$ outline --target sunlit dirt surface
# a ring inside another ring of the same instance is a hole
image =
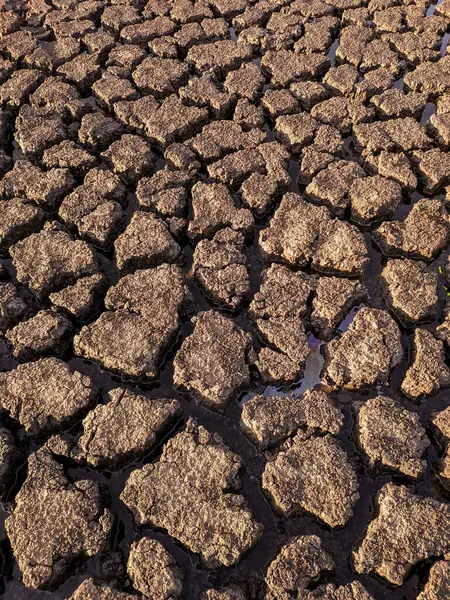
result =
[[[0,491],[2,511],[0,538],[0,596],[6,600],[131,600],[135,598],[206,600],[446,600],[450,593],[450,465],[447,454],[450,435],[449,291],[450,197],[450,1],[409,0],[0,0]]]

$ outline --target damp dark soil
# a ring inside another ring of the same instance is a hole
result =
[[[406,600],[450,597],[449,555],[450,482],[446,421],[450,404],[450,212],[450,0],[166,0],[2,0],[0,10],[0,596],[6,600],[169,599],[287,600],[296,598]]]

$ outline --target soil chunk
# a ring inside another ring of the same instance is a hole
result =
[[[189,76],[189,70],[187,65],[175,59],[167,59],[156,57],[147,57],[137,66],[133,73],[133,79],[138,89],[143,93],[152,94],[158,97],[166,96],[177,91],[180,87],[186,84]]]
[[[13,484],[16,477],[16,473],[22,457],[21,452],[11,432],[5,427],[0,425],[0,497],[8,494]]]
[[[47,168],[67,168],[73,172],[76,176],[85,175],[91,169],[97,166],[97,159],[91,153],[77,145],[72,140],[65,140],[60,143],[44,151],[43,156],[43,165]]]
[[[320,277],[315,287],[315,295],[313,300],[311,318],[311,327],[314,333],[319,339],[327,341],[331,339],[336,328],[344,319],[351,309],[363,302],[366,298],[367,294],[367,290],[363,284],[357,280],[353,280],[337,277]]]
[[[116,468],[127,462],[139,460],[151,449],[156,442],[157,436],[166,430],[175,417],[180,414],[180,406],[177,400],[153,398],[147,397],[123,388],[117,388],[108,393],[109,402],[103,405],[99,405],[89,413],[83,421],[83,433],[78,442],[78,447],[73,453],[77,460],[83,459],[96,468]]]
[[[326,16],[305,23],[304,28],[304,35],[295,43],[294,47],[295,53],[303,53],[307,55],[315,55],[315,53],[321,53],[325,54],[331,45],[333,38],[333,33],[339,28],[339,21],[336,17],[330,16]]]
[[[312,257],[312,267],[317,271],[325,274],[345,276],[361,276],[369,260],[367,247],[362,234],[354,225],[336,219],[327,222],[321,233],[317,242],[315,251]]]
[[[237,309],[250,292],[250,284],[246,264],[246,258],[243,253],[244,243],[244,238],[242,234],[231,229],[227,228],[218,232],[211,241],[205,239],[200,241],[195,249],[193,259],[193,274],[196,279],[206,291],[207,295],[217,303],[232,309]]]
[[[78,320],[82,321],[88,318],[95,309],[106,286],[106,281],[103,275],[98,274],[84,277],[77,280],[75,284],[67,286],[59,292],[55,292],[49,295],[49,299],[54,306],[59,310]]]
[[[167,600],[173,598],[178,598],[181,596],[183,587],[183,572],[177,565],[171,554],[166,550],[162,544],[155,540],[145,537],[138,542],[133,542],[131,548],[127,566],[127,570],[135,588],[143,594],[155,600]]]
[[[13,169],[5,174],[0,183],[0,197],[5,198],[26,198],[35,202],[44,209],[55,210],[59,205],[62,199],[75,187],[76,183],[69,170],[56,168],[44,171],[27,160],[18,160],[14,165]]]
[[[19,198],[15,198],[7,201],[0,201],[0,251],[5,251],[13,244],[25,237],[40,230],[45,220],[46,216],[43,210],[30,201]]]
[[[159,190],[152,194],[148,192],[154,185],[151,179],[143,178],[138,186],[137,195],[143,207],[146,206],[156,213],[165,222],[170,233],[177,239],[185,231],[187,224],[186,214],[188,207],[188,195],[186,187],[179,187],[175,181],[168,183],[168,188]]]
[[[268,142],[258,146],[258,152],[262,156],[265,163],[265,167],[266,175],[259,172],[252,173],[242,184],[241,188],[242,198],[255,214],[257,216],[264,216],[271,207],[278,195],[287,190],[290,184],[289,165],[290,153],[285,149],[283,145],[277,142]]]
[[[238,187],[248,178],[254,173],[264,174],[266,169],[266,163],[261,153],[256,148],[238,151],[223,158],[208,166],[208,173],[210,177],[233,187]]]
[[[333,126],[326,124],[321,124],[318,128],[315,134],[312,147],[321,152],[327,152],[332,154],[336,157],[346,157],[347,151],[344,140],[340,132]],[[365,173],[359,172],[358,174],[362,177]]]
[[[212,43],[198,45],[191,48],[187,54],[187,60],[188,64],[192,64],[195,68],[199,72],[212,70],[222,75],[227,73],[232,70],[237,69],[245,62],[250,62],[253,58],[251,45],[243,44],[238,44],[231,40],[220,40]]]
[[[236,100],[234,94],[223,91],[222,86],[216,77],[211,73],[207,72],[199,77],[194,77],[189,79],[187,86],[180,88],[179,93],[180,98],[196,106],[209,108],[212,114],[218,118],[225,118],[230,112]]]
[[[75,86],[64,81],[62,77],[55,76],[53,77],[46,77],[30,97],[29,101],[31,105],[36,108],[50,108],[56,110],[62,115],[66,115],[66,111],[71,112],[70,107],[78,102],[82,101],[79,92]]]
[[[450,90],[450,56],[448,55],[435,62],[426,61],[418,65],[415,70],[409,72],[405,75],[404,82],[412,90],[420,92],[428,92],[434,95],[439,95]]]
[[[59,291],[67,285],[72,285],[81,277],[98,273],[100,269],[96,252],[85,242],[73,239],[66,233],[62,231],[43,230],[40,232],[32,235],[17,243],[10,248],[10,252],[17,275],[18,280],[26,286],[39,297],[46,297],[49,293]]]
[[[97,30],[97,31],[86,34],[83,38],[83,42],[86,47],[91,54],[100,53],[102,60],[108,52],[114,47],[115,43],[115,39],[112,35],[105,31],[101,31]]]
[[[10,282],[0,282],[0,331],[4,331],[15,325],[24,315],[27,310],[27,305],[23,299],[20,296],[14,285]]]
[[[270,15],[273,10],[269,3],[263,2],[249,7],[241,14],[235,16],[232,22],[234,27],[238,30],[254,26],[261,25]]]
[[[42,80],[42,74],[40,71],[32,69],[22,69],[14,72],[2,85],[0,91],[0,102],[9,106],[18,108],[19,107],[26,102],[31,93],[38,87]]]
[[[369,386],[382,385],[388,382],[391,369],[400,362],[403,356],[400,331],[396,323],[386,311],[372,308],[361,308],[347,330],[341,337],[331,341],[326,348],[326,361],[324,371],[324,379],[335,386],[351,389],[359,389]]]
[[[393,312],[397,316],[404,326],[410,326],[418,322],[434,320],[437,316],[438,300],[438,275],[428,270],[424,263],[407,259],[394,259],[388,261],[382,272],[380,281],[384,292],[385,299]]]
[[[365,165],[367,169],[391,180],[395,181],[409,192],[414,191],[417,187],[417,178],[413,171],[410,163],[405,154],[401,153],[387,152],[383,151],[379,153],[381,154],[368,156]]]
[[[293,83],[289,86],[290,91],[297,100],[301,108],[306,111],[311,111],[312,108],[327,98],[328,94],[326,87],[321,83],[313,81],[299,81]]]
[[[429,30],[420,32],[410,31],[399,33],[389,33],[382,36],[401,57],[406,59],[409,63],[416,64],[419,62],[435,61],[441,58],[440,48],[441,38],[439,34]]]
[[[123,45],[117,45],[111,49],[108,55],[108,59],[105,65],[109,68],[114,67],[117,74],[124,77],[129,77],[134,69],[147,55],[144,49],[137,45],[131,44],[127,44]]]
[[[275,133],[282,142],[289,147],[292,152],[298,152],[306,145],[310,144],[319,125],[317,121],[306,112],[301,112],[291,115],[285,115],[281,116],[276,119]]]
[[[299,266],[307,266],[311,259],[313,267],[320,272],[351,276],[361,274],[368,260],[366,246],[362,235],[354,226],[332,218],[325,207],[312,205],[293,193],[289,193],[284,196],[280,205],[272,219],[268,228],[261,231],[259,238],[259,250],[264,259],[278,259],[282,258],[292,264]]]
[[[247,600],[246,596],[242,590],[236,586],[228,586],[219,590],[209,589],[200,596],[200,600]]]
[[[431,194],[435,193],[441,188],[450,184],[450,157],[448,152],[444,152],[437,148],[425,151],[415,151],[412,156],[412,161],[417,171],[419,179],[425,192]]]
[[[101,17],[101,22],[106,29],[112,31],[118,31],[128,25],[139,22],[141,18],[138,11],[134,6],[125,4],[124,5],[118,4],[105,7]]]
[[[304,434],[298,433],[286,449],[280,451],[274,460],[267,463],[262,476],[262,486],[276,510],[285,516],[292,516],[304,511],[310,513],[331,527],[343,527],[352,515],[354,505],[359,497],[356,473],[350,463],[347,455],[332,436],[305,438]]]
[[[153,19],[148,20],[138,23],[125,26],[120,33],[121,40],[126,43],[137,44],[146,44],[157,38],[171,35],[175,30],[176,27],[172,20],[165,16],[158,16]]]
[[[225,82],[225,87],[230,94],[235,94],[240,97],[246,98],[251,102],[256,102],[260,95],[264,84],[265,84],[265,79],[258,67],[252,63],[245,64],[239,69],[228,73]]]
[[[58,75],[62,76],[67,80],[72,82],[83,92],[87,92],[94,82],[100,77],[101,71],[98,54],[90,54],[82,53],[71,60],[58,67],[56,71]]]
[[[18,421],[31,436],[41,436],[61,429],[73,423],[92,406],[96,397],[96,390],[88,377],[70,369],[66,363],[54,357],[48,357],[34,362],[22,364],[12,371],[0,374],[0,402],[2,407],[10,416]]]
[[[140,178],[151,173],[155,164],[156,160],[149,144],[139,136],[126,134],[110,146],[107,151],[103,152],[102,156],[107,166],[121,177],[127,184],[131,185],[136,184]]]
[[[131,220],[124,233],[119,236],[115,243],[115,257],[118,268],[123,272],[127,272],[138,269],[176,261],[180,253],[180,248],[171,235],[165,223],[151,213],[137,210],[133,215]]]
[[[118,591],[107,585],[95,582],[92,578],[88,578],[78,587],[69,599],[70,600],[137,600],[138,596]]]
[[[309,351],[307,344],[307,338],[303,327],[300,323],[297,339],[297,353],[302,347],[303,351],[303,356],[300,363],[291,359],[288,355],[268,347],[263,347],[259,352],[255,363],[263,383],[267,385],[289,385],[293,383],[298,382],[301,378]]]
[[[320,54],[315,54],[307,55],[297,54],[289,50],[282,49],[277,51],[271,50],[265,53],[262,59],[261,64],[262,70],[271,76],[271,81],[274,87],[285,87],[292,83],[299,81],[314,79],[324,73],[329,65],[328,58]]]
[[[78,232],[80,236],[103,249],[109,248],[113,240],[124,225],[125,217],[123,209],[126,197],[126,190],[119,177],[107,170],[95,168],[89,171],[85,177],[82,185],[78,187],[63,200],[58,213],[63,222]]]
[[[351,192],[358,183],[364,186],[365,176],[365,172],[359,165],[351,161],[339,160],[330,164],[316,175],[306,189],[306,194],[311,201],[321,205],[325,205],[334,215],[342,217],[351,199],[352,203],[352,213],[354,212],[353,199]],[[397,202],[400,202],[401,195]]]
[[[325,207],[311,205],[296,194],[290,193],[284,195],[280,205],[271,220],[268,228],[261,231],[258,244],[260,252],[264,259],[283,259],[297,266],[307,266],[314,253],[316,241],[331,218],[328,211]]]
[[[252,517],[243,497],[234,493],[240,486],[239,471],[241,467],[241,459],[227,448],[218,434],[212,434],[194,422],[189,420],[186,430],[173,438],[165,445],[160,460],[132,472],[121,495],[123,501],[132,512],[137,524],[143,526],[150,525],[163,528],[192,552],[198,552],[205,567],[212,568],[223,565],[231,566],[239,562],[243,554],[257,543],[262,533],[262,526]],[[178,517],[183,514],[183,521]]]
[[[297,317],[270,317],[267,319],[258,319],[256,323],[258,330],[265,341],[282,353],[282,355],[288,358],[295,367],[295,380],[298,379],[304,368],[308,357],[310,353],[308,342],[308,337],[302,320]]]
[[[357,146],[366,152],[397,151],[408,152],[414,150],[426,150],[432,146],[432,140],[427,134],[424,127],[419,124],[414,118],[406,117],[407,118],[390,119],[386,121],[376,121],[372,123],[362,123],[355,125],[353,130]]]
[[[389,219],[393,216],[402,199],[402,188],[397,182],[380,175],[375,175],[371,177],[359,178],[353,181],[349,191],[349,199],[351,207],[351,216],[352,220],[361,225],[369,225],[374,222]]]
[[[8,332],[6,336],[13,348],[13,355],[20,361],[33,360],[41,356],[50,354],[59,355],[65,348],[68,344],[72,330],[72,324],[65,316],[49,310],[42,310],[33,317],[18,324]]]
[[[438,97],[436,101],[436,114],[439,115],[445,115],[450,113],[450,95],[448,92]]]
[[[211,0],[210,4],[214,7],[217,12],[221,17],[230,18],[242,12],[246,9],[249,4],[248,0]]]
[[[20,148],[25,156],[31,159],[39,159],[45,149],[62,141],[67,138],[67,132],[62,118],[60,114],[52,108],[42,107],[37,108],[25,105],[21,107],[15,123],[15,132],[14,137]]]
[[[427,199],[423,198],[416,203],[404,221],[395,221],[383,223],[373,234],[374,240],[386,256],[404,256],[426,260],[430,260],[436,256],[438,252],[448,245],[450,238],[450,218],[443,202],[438,199]]]
[[[236,207],[234,200],[227,187],[222,184],[207,184],[199,182],[192,189],[192,199],[193,217],[188,226],[188,234],[190,238],[194,240],[204,237],[212,237],[218,230],[226,227],[230,227],[235,230],[240,231],[245,235],[249,235],[253,231],[254,225],[254,220],[251,212],[247,209]]]
[[[104,150],[122,134],[122,126],[112,118],[106,116],[99,112],[83,115],[78,133],[78,137],[81,144],[85,145],[90,149],[94,151]]]
[[[265,579],[268,589],[267,599],[272,600],[283,600],[293,597],[294,594],[303,597],[309,596],[308,591],[309,586],[320,578],[324,573],[334,571],[335,564],[331,554],[326,550],[318,536],[312,535],[297,536],[282,547],[276,557],[269,565]]]
[[[208,109],[184,105],[176,95],[171,95],[162,102],[160,106],[149,114],[145,113],[143,119],[146,135],[157,145],[163,148],[172,143],[178,141],[182,141],[190,137],[207,121],[208,115]]]
[[[422,457],[429,444],[425,430],[421,427],[418,414],[404,409],[397,401],[385,396],[379,396],[357,406],[356,430],[359,444],[370,460],[370,466],[375,468],[378,464],[385,468],[392,469],[411,477],[419,477],[425,472],[426,462]]]
[[[256,396],[244,404],[241,416],[241,427],[250,438],[254,442],[262,449],[279,445],[287,438],[292,436],[298,429],[304,429],[310,433],[317,431],[324,433],[328,432],[334,435],[338,435],[343,423],[343,416],[339,409],[325,392],[318,390],[309,390],[299,397],[291,396],[268,396],[262,395]]]
[[[147,209],[152,210],[163,215],[169,215],[182,216],[187,205],[187,191],[191,186],[193,182],[194,176],[192,172],[187,170],[179,170],[175,171],[163,170],[159,170],[151,177],[142,178],[137,185],[136,193],[139,205],[143,210]]]
[[[351,96],[354,90],[355,86],[359,79],[359,74],[357,69],[352,65],[345,64],[337,67],[331,67],[328,71],[323,80],[329,90],[330,88],[330,93],[335,93]]]
[[[275,119],[282,115],[286,115],[298,112],[298,100],[287,90],[276,90],[268,89],[264,95],[262,100],[262,104],[272,118]]]
[[[15,507],[11,516],[6,519],[5,526],[26,587],[39,588],[48,587],[66,577],[71,566],[75,561],[93,556],[106,547],[112,527],[112,513],[102,505],[99,483],[86,479],[71,483],[64,474],[63,467],[55,461],[50,451],[44,447],[29,457],[27,478],[16,498]]]
[[[155,378],[162,360],[174,341],[180,325],[180,315],[191,306],[191,297],[184,283],[183,275],[178,267],[166,264],[152,269],[140,270],[133,274],[125,276],[114,286],[109,289],[105,298],[106,311],[93,323],[82,328],[74,340],[75,354],[96,361],[105,368],[132,378],[146,377]],[[151,296],[148,295],[148,290],[152,290]]]
[[[332,583],[326,585],[320,586],[315,590],[309,593],[308,599],[315,600],[375,600],[375,598],[364,588],[360,582],[354,581],[352,583],[338,587]]]
[[[183,0],[175,0],[171,9],[170,15],[172,19],[180,23],[188,23],[201,21],[205,18],[210,18],[214,16],[210,8],[202,2],[197,0],[191,2]]]
[[[164,158],[172,168],[182,170],[190,170],[195,171],[200,168],[200,164],[195,155],[185,144],[179,143],[173,143],[164,151]]]
[[[250,387],[250,378],[249,363],[252,358],[252,344],[250,335],[238,328],[233,321],[214,311],[207,311],[193,316],[194,332],[184,340],[174,359],[174,384],[191,393],[209,408],[217,410],[223,409],[242,391]]]
[[[450,145],[450,115],[446,114],[442,115],[433,114],[428,121],[427,126],[431,134],[436,140],[438,144],[445,149],[448,149]]]
[[[446,560],[437,561],[431,568],[428,580],[423,591],[418,595],[417,600],[439,600],[439,598],[443,598],[450,593],[450,562]]]
[[[274,264],[268,269],[262,272],[260,291],[256,293],[250,307],[250,316],[255,320],[257,328],[264,339],[281,353],[265,348],[260,352],[257,364],[264,381],[279,381],[291,382],[299,379],[309,354],[308,340],[302,319],[307,310],[307,301],[311,293],[311,282],[309,276],[299,273],[292,272],[286,267]]]
[[[450,386],[450,368],[445,364],[444,345],[442,341],[436,339],[430,332],[423,329],[416,329],[414,333],[413,352],[412,364],[407,371],[401,385],[401,391],[410,398],[417,400],[437,394],[440,390]]]
[[[332,97],[314,106],[311,111],[312,116],[322,123],[330,125],[336,128],[344,135],[349,134],[353,128],[359,123],[365,123],[372,120],[374,116],[374,109],[365,106],[360,100],[349,99],[345,97]]]
[[[409,92],[405,94],[403,91],[396,88],[392,88],[385,91],[381,94],[373,96],[370,101],[377,109],[381,116],[388,118],[420,117],[424,109],[428,99],[428,93]]]
[[[252,129],[247,132],[243,131],[241,127],[233,121],[222,120],[224,121],[214,121],[204,127],[201,133],[189,141],[189,147],[199,155],[204,161],[208,162],[220,159],[228,153],[246,149],[254,148],[266,140],[266,134],[256,129]]]
[[[292,271],[285,266],[273,263],[268,269],[262,271],[260,289],[255,295],[250,306],[250,314],[255,320],[273,317],[301,317],[305,315],[307,311],[307,303],[312,291],[312,286],[310,277],[304,273]]]
[[[336,160],[335,156],[327,152],[323,152],[319,150],[313,145],[312,145],[305,148],[302,153],[301,158],[300,171],[298,181],[299,184],[310,184],[312,179],[320,172],[325,169]]]
[[[448,531],[450,523],[450,509],[448,505],[429,497],[416,496],[409,491],[407,487],[388,483],[380,491],[377,501],[379,508],[378,516],[370,523],[362,544],[354,554],[354,565],[358,573],[374,572],[396,586],[401,585],[413,567],[421,561],[434,557],[448,554],[450,542]]]
[[[438,439],[440,446],[444,448],[444,454],[437,460],[437,471],[439,483],[448,491],[450,488],[450,456],[449,452],[450,436],[450,411],[448,407],[447,408],[439,412],[431,414],[430,422],[433,428],[435,435]]]

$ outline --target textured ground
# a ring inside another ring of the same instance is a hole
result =
[[[0,595],[6,599],[117,600],[182,598],[192,600],[450,600],[450,213],[450,0],[175,0],[0,0],[0,499]]]

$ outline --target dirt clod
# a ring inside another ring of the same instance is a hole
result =
[[[389,483],[382,488],[377,498],[378,514],[370,524],[361,545],[354,553],[355,570],[359,573],[376,573],[394,585],[401,585],[410,571],[417,563],[430,557],[448,554],[449,542],[447,526],[450,516],[448,505],[429,497],[416,496],[405,487]]]
[[[132,472],[121,495],[122,500],[132,512],[138,525],[145,526],[149,524],[166,529],[192,552],[198,552],[204,565],[210,569],[220,565],[232,566],[258,541],[262,533],[262,527],[252,516],[243,497],[234,492],[240,488],[239,474],[241,459],[227,448],[219,436],[212,434],[190,420],[186,430],[173,438],[164,448],[162,456],[156,463],[145,466]],[[184,517],[183,522],[179,520],[180,509]]]

